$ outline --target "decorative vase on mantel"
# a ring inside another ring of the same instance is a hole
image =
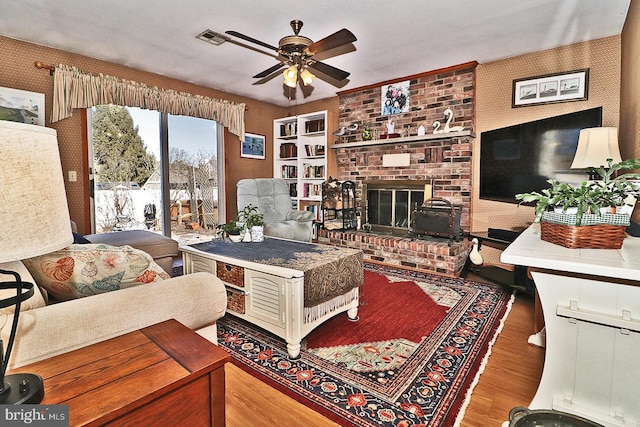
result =
[[[363,125],[362,136],[363,141],[370,141],[372,138],[373,134],[368,124]]]

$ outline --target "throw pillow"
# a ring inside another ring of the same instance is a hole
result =
[[[23,262],[39,286],[45,288],[54,298],[63,301],[93,295],[157,281],[169,278],[168,274],[159,266],[155,263],[150,255],[142,251],[129,246],[122,246],[118,247],[102,244],[72,244],[67,248],[44,255],[28,259]]]

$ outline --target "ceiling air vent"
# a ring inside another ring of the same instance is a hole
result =
[[[227,38],[221,34],[208,29],[201,33],[196,36],[196,38],[217,46],[227,41]]]

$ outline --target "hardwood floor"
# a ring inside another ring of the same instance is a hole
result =
[[[518,293],[502,331],[495,343],[484,372],[475,388],[461,424],[462,427],[480,427],[501,426],[503,422],[508,420],[509,409],[518,406],[527,406],[534,396],[541,375],[544,356],[544,349],[532,346],[527,343],[528,336],[534,332],[534,298]],[[338,425],[280,392],[261,382],[230,363],[226,367],[226,419],[228,427],[298,426],[321,427]],[[469,275],[469,280],[484,281],[481,278]]]

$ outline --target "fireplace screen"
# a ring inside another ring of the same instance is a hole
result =
[[[393,233],[398,233],[402,234],[407,233],[411,219],[411,213],[416,206],[421,206],[424,200],[424,189],[396,189],[392,188],[380,189],[369,189],[366,190],[368,221],[374,230],[381,232],[387,231]]]

